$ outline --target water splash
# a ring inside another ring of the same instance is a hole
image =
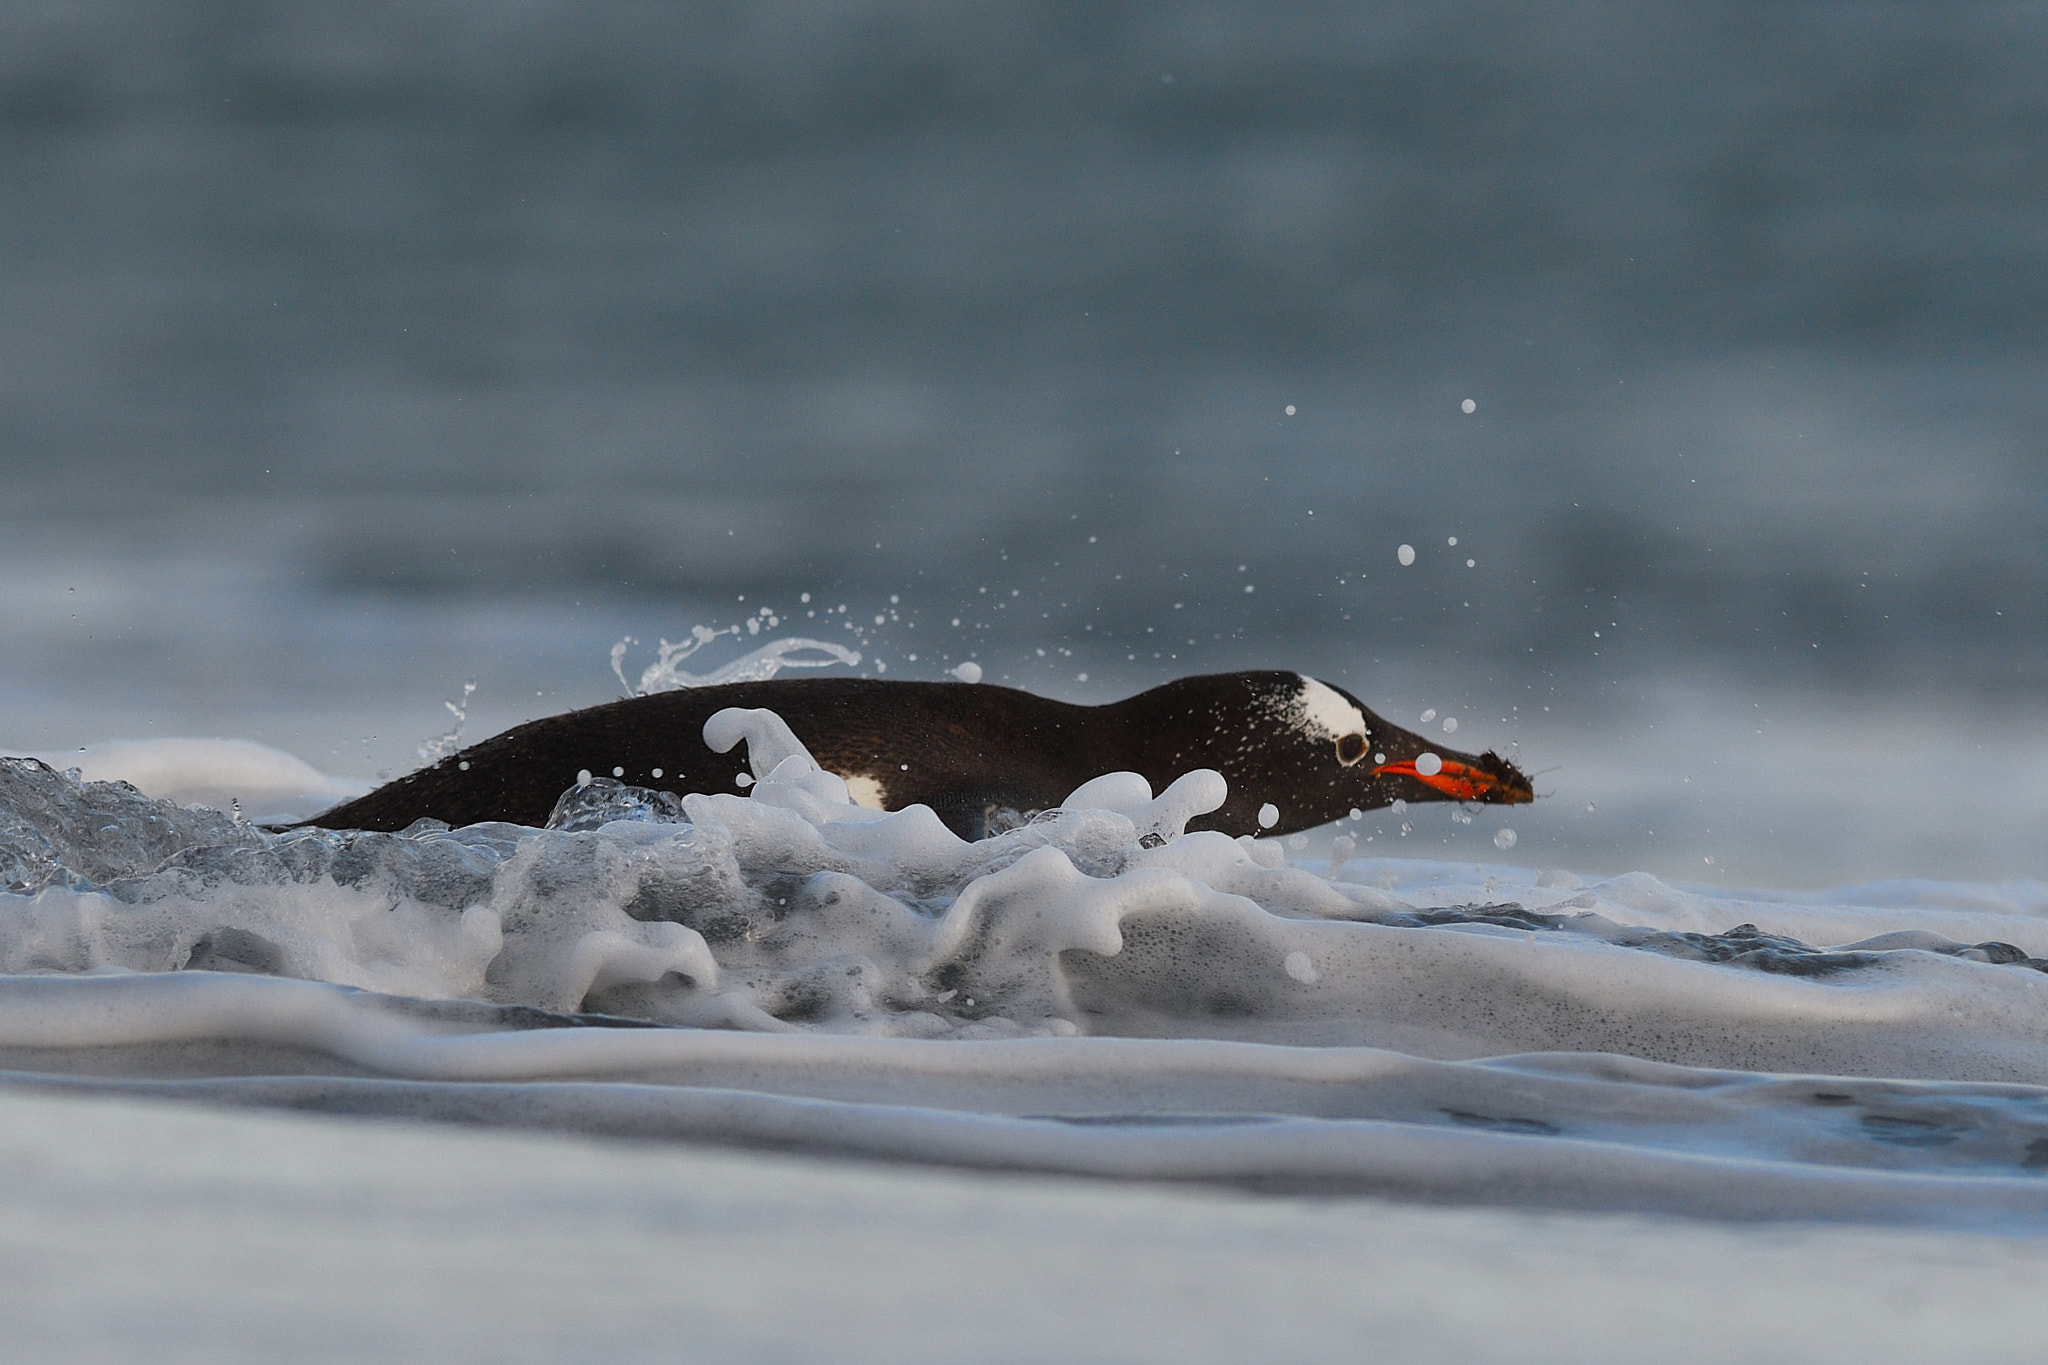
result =
[[[742,634],[740,625],[719,629],[693,625],[690,639],[681,642],[659,641],[656,661],[642,671],[637,684],[627,678],[622,665],[629,647],[638,642],[629,636],[612,645],[610,656],[612,668],[630,695],[649,695],[661,692],[739,682],[768,680],[785,668],[818,668],[841,664],[856,668],[863,661],[860,652],[836,644],[804,637],[789,637],[769,642],[716,669],[700,674],[688,672],[678,665],[718,638]],[[809,650],[826,657],[790,657]]]
[[[466,722],[469,702],[477,688],[476,682],[472,680],[464,684],[461,701],[444,700],[444,705],[456,722],[452,729],[440,736],[422,741],[416,749],[422,762],[433,763],[458,751],[461,747],[461,736]]]

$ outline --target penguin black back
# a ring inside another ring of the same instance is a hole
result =
[[[856,802],[883,810],[927,804],[961,837],[977,839],[1036,810],[1049,809],[1088,779],[1113,771],[1137,771],[1158,790],[1193,768],[1216,768],[1229,782],[1228,804],[1189,827],[1283,834],[1402,799],[1519,803],[1533,799],[1527,778],[1499,756],[1455,754],[1386,722],[1340,689],[1293,672],[1252,672],[1185,678],[1105,706],[1079,706],[993,685],[848,678],[775,680],[664,692],[527,722],[323,813],[307,823],[323,827],[398,830],[425,816],[459,826],[493,820],[543,824],[564,790],[598,776],[675,793],[741,791],[747,771],[744,748],[718,755],[704,744],[704,722],[728,706],[776,711],[822,766],[845,779]],[[1279,822],[1262,831],[1257,815],[1268,803],[1279,811]]]

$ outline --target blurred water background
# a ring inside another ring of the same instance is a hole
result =
[[[788,630],[855,642],[893,676],[928,677],[971,655],[998,681],[1095,701],[1191,671],[1292,666],[1340,682],[1402,724],[1454,715],[1459,747],[1517,746],[1547,799],[1461,825],[1443,807],[1366,822],[1379,850],[1798,886],[1877,876],[2048,877],[2048,449],[2048,9],[2033,3],[1168,4],[855,0],[790,4],[20,0],[0,19],[0,743],[54,756],[116,736],[248,736],[357,778],[405,771],[473,680],[468,735],[619,694],[606,651],[777,610]]]

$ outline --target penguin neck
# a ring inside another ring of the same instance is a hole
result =
[[[1277,756],[1268,732],[1285,705],[1285,697],[1301,683],[1297,674],[1259,673],[1203,676],[1181,679],[1099,708],[1097,752],[1157,781],[1168,781],[1196,768],[1211,768],[1223,773],[1235,792],[1253,776],[1252,767],[1268,768]]]

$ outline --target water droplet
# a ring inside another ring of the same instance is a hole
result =
[[[1458,728],[1458,722],[1455,717],[1446,717],[1442,723],[1442,728],[1445,733],[1455,733]]]
[[[1289,977],[1303,984],[1313,984],[1319,980],[1319,975],[1308,955],[1304,952],[1297,950],[1287,954],[1284,960],[1284,969]]]
[[[1397,548],[1397,560],[1403,566],[1411,566],[1415,561],[1416,553],[1412,545],[1404,543]]]
[[[972,661],[965,661],[956,666],[950,671],[953,677],[962,682],[969,683],[978,683],[983,678],[983,671],[980,665]]]
[[[1420,716],[1421,723],[1428,723],[1434,720],[1438,714],[1435,708],[1428,708],[1423,711]]]
[[[589,769],[581,769],[576,776],[576,783],[579,788],[588,787],[594,780],[593,775]]]
[[[1259,826],[1263,829],[1270,829],[1277,825],[1279,818],[1279,812],[1277,807],[1271,803],[1266,803],[1260,807],[1257,818]]]
[[[1439,756],[1432,752],[1425,751],[1415,759],[1415,771],[1422,776],[1434,776],[1441,772],[1443,765],[1443,761]]]
[[[1518,836],[1512,828],[1503,827],[1493,835],[1493,842],[1496,847],[1503,850],[1509,849],[1515,846]]]
[[[1474,399],[1467,398],[1461,401],[1460,407],[1461,411],[1468,415],[1475,413],[1477,405]]]

